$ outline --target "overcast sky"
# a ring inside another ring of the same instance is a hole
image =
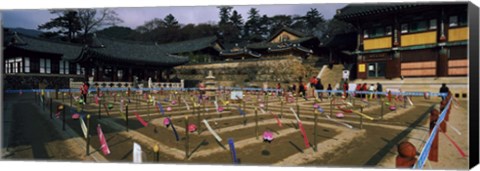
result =
[[[146,7],[124,8],[114,8],[119,15],[119,16],[124,22],[118,25],[129,27],[133,29],[155,18],[163,18],[170,13],[176,17],[179,23],[183,24],[194,23],[194,24],[212,22],[217,23],[219,20],[219,9],[215,6],[195,6],[193,7]],[[331,4],[310,4],[288,5],[276,5],[234,6],[233,9],[238,11],[242,16],[245,21],[248,16],[247,11],[253,7],[258,9],[261,15],[265,14],[269,16],[282,14],[287,15],[304,15],[311,8],[316,8],[327,20],[333,17],[337,9],[342,8],[348,4]],[[21,27],[31,29],[37,29],[37,26],[48,21],[56,16],[49,13],[48,10],[33,10],[1,10],[2,14],[4,27],[12,27],[10,28]]]

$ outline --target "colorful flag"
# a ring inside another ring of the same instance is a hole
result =
[[[145,127],[149,126],[148,125],[148,123],[142,118],[141,117],[137,112],[134,112],[135,115],[139,122]]]
[[[229,138],[228,141],[230,149],[232,155],[233,163],[236,164],[238,163],[235,149],[234,142],[232,138]]]
[[[105,137],[102,131],[101,126],[102,125],[98,124],[97,129],[97,131],[99,139],[101,146],[102,151],[104,155],[106,155],[110,154],[110,149],[109,151],[108,145],[106,141]]]
[[[136,163],[142,163],[142,150],[140,145],[134,142],[133,145],[133,162]]]
[[[300,120],[298,123],[303,137],[304,139],[304,141],[306,148],[309,148],[310,146],[308,138],[307,138],[305,130]]]
[[[87,138],[87,134],[88,130],[87,132],[87,127],[83,119],[83,117],[79,117],[80,119],[80,125],[85,138]]]
[[[162,113],[160,114],[165,115],[165,112],[163,107],[160,102],[157,102],[157,109]]]
[[[221,142],[222,140],[220,136],[213,130],[209,124],[206,119],[203,119],[203,123],[204,123],[211,134],[215,137],[218,142]]]

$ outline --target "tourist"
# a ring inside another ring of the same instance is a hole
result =
[[[85,103],[87,103],[87,96],[89,87],[86,81],[84,81],[82,86],[80,87],[80,91],[83,97],[84,104]]]
[[[343,88],[344,98],[347,98],[348,96],[347,92],[349,88],[349,87],[347,79],[343,84]]]
[[[316,78],[318,79],[316,84],[315,87],[316,90],[324,90],[324,87],[322,83],[321,84],[321,80],[320,78]],[[320,100],[323,101],[322,96],[323,98],[323,92],[320,92],[317,94]]]
[[[382,83],[381,85],[378,81],[377,83],[377,89],[376,89],[378,93],[384,92],[383,91]],[[377,97],[380,98],[383,96],[380,94],[378,94]]]
[[[328,91],[328,95],[331,96],[331,93],[332,89],[331,84],[328,84],[327,91]]]
[[[358,92],[359,91],[361,91],[362,84],[361,86],[360,82],[359,85],[358,83],[355,90]],[[355,95],[355,97],[361,97],[361,94],[357,93]]]
[[[376,90],[374,86],[374,84],[370,84],[368,91],[372,94],[370,94],[370,99],[372,99],[374,95],[375,90]]]
[[[449,94],[447,93],[449,93],[449,89],[444,82],[443,84],[442,82],[442,86],[439,91],[441,93]],[[445,96],[441,96],[443,102],[444,99],[445,101]]]
[[[366,92],[368,89],[367,87],[367,83],[364,83],[362,86],[361,91],[362,91]],[[366,98],[366,94],[364,92],[362,95],[362,98]]]
[[[306,96],[306,89],[305,85],[301,82],[299,84],[299,96],[300,94],[301,93],[305,100],[308,100]]]
[[[314,96],[315,92],[315,85],[316,85],[318,81],[316,77],[315,76],[312,76],[311,80],[310,78],[310,86],[312,89],[312,96]]]
[[[292,92],[295,93],[296,93],[296,85],[294,84],[292,84]]]
[[[281,96],[280,92],[281,94],[281,84],[279,83],[277,83],[277,88],[276,86],[277,92],[277,96]]]

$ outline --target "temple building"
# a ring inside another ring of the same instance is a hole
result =
[[[226,48],[220,52],[220,56],[224,58],[225,61],[234,60],[255,59],[259,59],[294,56],[303,59],[313,55],[318,55],[318,49],[319,41],[317,37],[305,35],[305,34],[287,27],[284,27],[273,34],[265,41],[257,43],[253,43],[247,44],[240,46],[236,45],[236,46],[230,48]]]
[[[131,42],[93,36],[91,43],[84,45],[76,44],[60,41],[56,41],[23,35],[4,30],[3,54],[4,56],[4,78],[6,81],[5,88],[35,88],[40,81],[46,81],[50,88],[64,88],[69,86],[69,82],[73,80],[79,82],[83,81],[98,82],[125,82],[146,81],[150,79],[155,82],[179,82],[178,78],[175,79],[171,78],[173,67],[185,64],[189,62],[189,57],[179,55],[184,54],[218,54],[219,45],[215,44],[216,39],[211,37],[201,39],[204,41],[193,41],[195,40],[160,45],[153,43]]]
[[[457,3],[427,4],[351,4],[337,11],[335,18],[352,24],[356,28],[358,45],[352,53],[354,58],[356,58],[356,68],[352,73],[356,72],[357,78],[365,79],[372,78],[387,78],[387,79],[403,77],[439,77],[466,76],[468,72],[467,45],[468,39],[467,3],[461,2]]]

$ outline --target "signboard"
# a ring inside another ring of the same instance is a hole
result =
[[[365,72],[365,64],[359,64],[358,67],[358,71],[361,72]]]
[[[233,100],[241,100],[243,97],[243,92],[241,91],[231,91],[231,95],[230,99]]]

